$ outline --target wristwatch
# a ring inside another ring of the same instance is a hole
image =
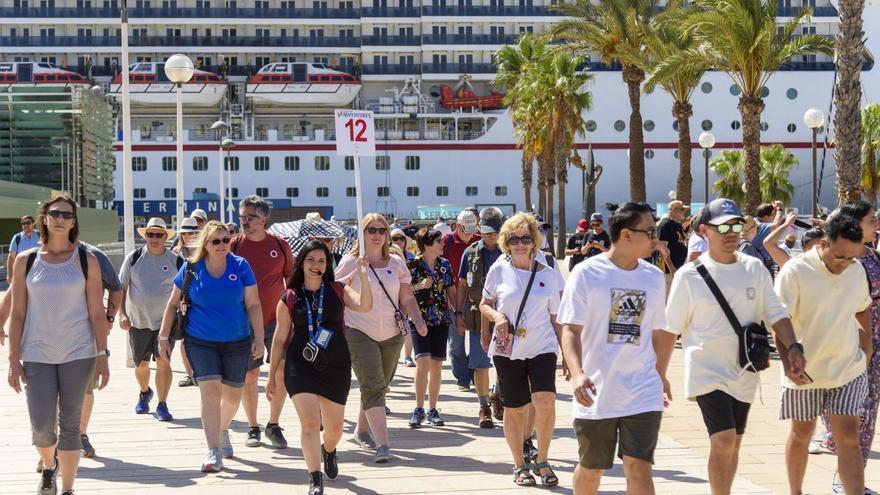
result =
[[[798,349],[801,354],[804,355],[804,349],[801,343],[797,342],[795,342],[788,346],[788,350],[790,351],[793,349]]]
[[[107,315],[106,317],[108,322],[113,323],[115,322],[115,316],[111,315]]]
[[[457,309],[454,313],[454,316],[459,316],[463,315],[462,311],[458,310]]]
[[[105,356],[109,357],[110,356],[110,352],[109,349],[105,349],[97,352],[96,356]]]

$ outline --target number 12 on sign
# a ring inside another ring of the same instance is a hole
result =
[[[376,156],[374,117],[372,112],[357,110],[342,110],[336,109],[335,114],[336,146],[337,156],[352,156],[354,164],[356,202],[360,253],[365,253],[364,248],[363,202],[361,184],[361,172],[359,162],[360,156]]]

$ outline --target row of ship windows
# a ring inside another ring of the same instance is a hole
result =
[[[626,130],[626,123],[622,120],[618,120],[613,123],[613,128],[620,133]],[[711,120],[706,119],[701,122],[700,127],[705,131],[709,131],[713,129],[714,125]],[[594,120],[590,120],[585,123],[586,130],[589,132],[596,132],[598,125]],[[654,130],[656,126],[653,120],[646,120],[643,124],[644,130],[650,132]],[[789,133],[795,133],[799,127],[794,123],[790,123],[785,127]],[[733,120],[730,125],[731,129],[738,130],[741,128],[741,122],[738,120]],[[760,131],[768,131],[770,125],[764,121],[760,123]],[[672,125],[673,130],[678,131],[678,122],[674,121]],[[824,132],[824,125],[818,131],[820,134]]]
[[[270,171],[270,156],[255,156],[254,161],[254,171]],[[300,156],[286,156],[284,160],[284,171],[300,171]],[[318,171],[330,171],[330,156],[315,156],[314,161],[314,168]],[[193,171],[208,171],[208,156],[194,156],[192,162]],[[390,156],[376,156],[375,161],[375,170],[388,171],[391,167],[391,161]],[[136,172],[147,172],[147,157],[132,157],[132,170]],[[162,171],[177,171],[177,159],[173,156],[162,157]],[[240,171],[240,157],[225,157],[224,162],[224,170]],[[420,170],[420,156],[405,156],[405,170]],[[348,155],[344,160],[344,169],[354,171],[354,158]]]
[[[436,186],[435,197],[449,197],[449,186]],[[406,191],[406,197],[420,197],[420,188],[416,186],[407,186]],[[330,192],[329,187],[316,187],[315,196],[320,198],[329,197]],[[295,198],[300,197],[300,189],[296,187],[286,187],[286,197]],[[379,186],[376,193],[377,197],[391,197],[390,188],[386,186]],[[134,199],[146,199],[146,188],[134,188],[133,193]],[[465,186],[465,196],[479,196],[478,186]],[[167,199],[176,198],[176,188],[163,188],[163,196]],[[260,197],[270,197],[269,187],[257,187],[254,192]],[[496,196],[502,197],[508,194],[507,186],[495,186],[494,191]],[[227,197],[239,198],[239,189],[234,187],[226,190]],[[345,187],[346,197],[356,197],[355,187]],[[207,188],[194,188],[194,194],[208,194]]]

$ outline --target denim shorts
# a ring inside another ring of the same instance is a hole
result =
[[[250,362],[252,341],[250,337],[238,341],[226,342],[215,342],[199,339],[187,334],[184,339],[184,346],[193,371],[194,378],[196,382],[215,380],[221,380],[222,384],[232,387],[238,388],[243,386],[248,363]]]

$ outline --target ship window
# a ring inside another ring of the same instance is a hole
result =
[[[319,197],[328,197],[329,195],[329,188],[327,187],[320,187],[316,188],[316,196]]]
[[[613,126],[616,131],[621,132],[625,130],[626,126],[625,122],[622,120],[616,120]]]
[[[256,156],[254,159],[254,167],[255,171],[268,171],[270,168],[270,160],[268,156]]]
[[[356,195],[356,188],[354,187],[347,187],[346,190],[346,196],[349,197],[355,197]]]
[[[337,75],[333,75],[335,76],[332,76],[332,80],[336,82],[338,81],[342,81],[342,77]]]
[[[330,167],[330,160],[329,156],[316,156],[314,162],[315,170],[320,171],[329,171]]]
[[[597,128],[597,123],[593,120],[588,120],[585,125],[586,130],[589,132],[595,132]]]
[[[377,156],[375,162],[376,170],[385,171],[390,170],[390,156]]]
[[[133,191],[133,197],[136,199],[142,199],[146,197],[146,192],[145,188],[134,188]]]
[[[793,100],[797,98],[798,96],[798,91],[794,88],[790,88],[786,91],[786,95],[788,99]]]
[[[284,160],[284,166],[286,171],[298,171],[300,168],[300,160],[298,156],[287,156]]]
[[[761,131],[767,131],[769,127],[768,123],[765,121],[763,122],[761,122],[760,125]]]
[[[207,188],[201,187],[196,187],[198,188],[194,188],[193,193],[196,194],[207,194]]]
[[[142,156],[132,157],[132,170],[140,172],[147,170],[147,158]]]
[[[162,158],[162,171],[176,171],[177,169],[176,157],[171,156],[167,156]]]
[[[173,188],[164,188],[164,198],[175,198],[176,196],[176,188],[171,187]]]
[[[741,123],[737,120],[735,120],[731,122],[731,128],[734,130],[739,130],[741,127]]]
[[[644,130],[650,132],[654,130],[655,126],[655,124],[653,120],[646,120],[643,125]]]
[[[405,170],[420,170],[420,156],[405,156]]]
[[[413,186],[408,186],[406,192],[407,196],[410,197],[418,197],[419,195],[419,187]]]
[[[732,84],[729,90],[732,96],[739,96],[740,92],[740,90],[738,86],[734,84],[733,86]]]
[[[239,195],[239,190],[236,186],[231,189],[227,188],[226,196],[231,199],[232,198],[237,198]]]
[[[707,119],[701,122],[701,128],[705,131],[709,131],[712,129],[713,125],[712,121]]]
[[[466,186],[465,191],[466,196],[477,196],[478,194],[478,187],[476,186]]]
[[[707,94],[711,93],[711,92],[713,88],[712,84],[709,82],[704,82],[701,86],[701,90],[702,92]]]
[[[256,190],[256,195],[261,197],[266,199],[269,195],[269,191],[268,187],[257,187]]]
[[[679,151],[677,150],[675,150],[673,155],[676,160],[679,159]]]
[[[197,156],[193,158],[193,171],[208,171],[208,158],[204,156]]]
[[[227,170],[238,171],[240,167],[239,157],[236,156],[232,157],[227,156],[224,161],[224,169]]]
[[[274,72],[280,73],[287,72],[287,65],[285,64],[276,64],[272,70]]]
[[[447,186],[437,186],[436,189],[436,196],[441,197],[447,197],[449,194],[449,190]]]
[[[47,81],[55,81],[57,79],[55,75],[47,75],[46,78]]]
[[[282,79],[283,78],[279,75],[272,75],[270,78],[271,81],[276,82],[280,82]]]
[[[329,82],[331,78],[327,75],[324,75],[320,77],[320,80],[323,82]]]
[[[389,187],[385,186],[381,186],[377,188],[377,196],[380,197],[387,197],[390,195],[390,191]]]
[[[769,88],[768,88],[765,86],[764,85],[761,89],[761,93],[760,93],[762,98],[766,98],[768,97],[770,93]]]
[[[495,189],[495,195],[498,196],[506,196],[507,194],[507,187],[505,186],[496,186]]]
[[[346,156],[345,158],[344,156],[344,169],[348,171],[353,171],[354,169],[354,157],[350,156]]]
[[[286,190],[286,196],[291,198],[300,196],[299,195],[299,191],[298,187],[288,187]]]
[[[797,127],[794,123],[790,123],[789,125],[788,123],[787,129],[789,133],[793,133],[796,132],[797,128]]]

